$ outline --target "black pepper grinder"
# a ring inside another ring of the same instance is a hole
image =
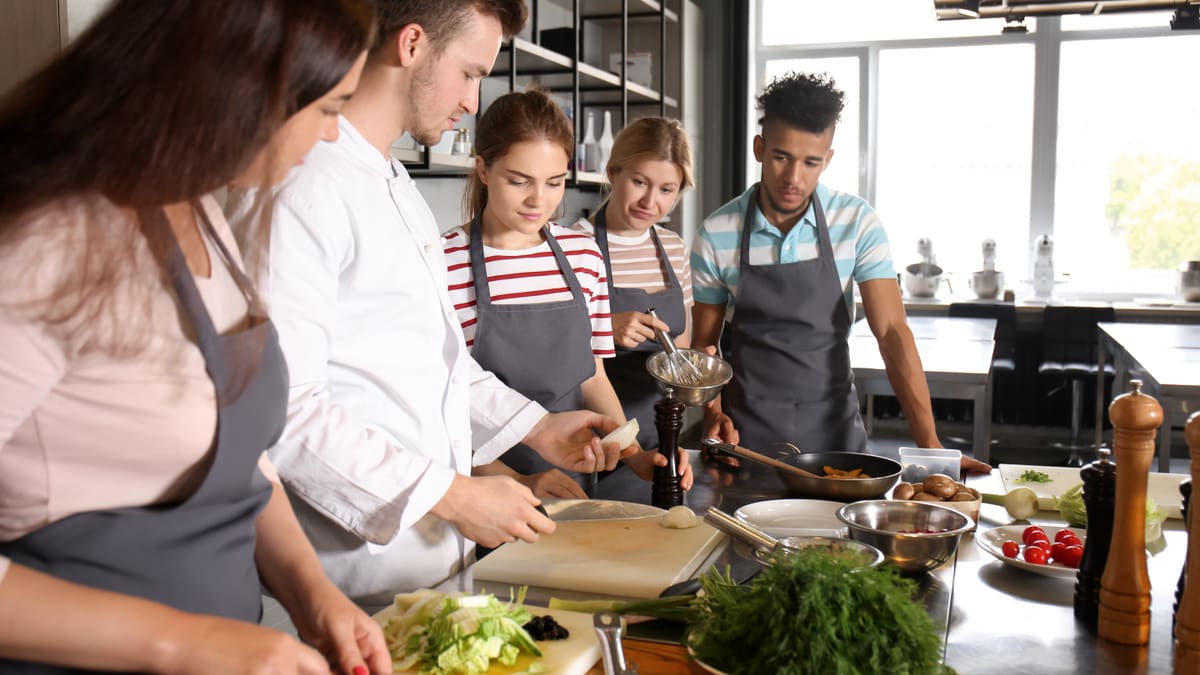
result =
[[[1185,528],[1188,531],[1189,539],[1191,535],[1188,525],[1188,512],[1192,487],[1191,477],[1180,482],[1179,491],[1182,498],[1182,515]],[[1185,560],[1178,579],[1175,600],[1173,604],[1173,616],[1172,621],[1173,631],[1178,612],[1179,607],[1183,594],[1186,582],[1187,563],[1188,563],[1186,555]]]
[[[652,487],[652,505],[660,508],[667,509],[684,503],[684,494],[678,473],[677,455],[678,439],[682,424],[683,415],[686,407],[684,403],[668,392],[665,396],[655,403],[655,421],[659,439],[658,451],[667,458],[667,466],[655,466]]]
[[[1087,515],[1087,534],[1083,554],[1077,574],[1074,598],[1074,615],[1092,635],[1097,632],[1100,588],[1111,544],[1114,515],[1116,483],[1116,464],[1111,461],[1111,449],[1101,447],[1098,458],[1079,471],[1083,485],[1082,493]]]

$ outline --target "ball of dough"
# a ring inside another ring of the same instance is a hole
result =
[[[684,505],[679,505],[671,507],[661,520],[661,526],[670,529],[688,529],[698,526],[701,520],[690,508]]]

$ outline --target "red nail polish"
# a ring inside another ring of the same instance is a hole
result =
[[[366,666],[362,665],[359,665],[354,667],[353,671],[353,675],[369,675],[369,672]]]

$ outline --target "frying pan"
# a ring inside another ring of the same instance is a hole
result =
[[[701,442],[710,452],[730,455],[759,463],[774,468],[790,494],[807,497],[849,501],[882,497],[899,479],[902,468],[899,463],[886,457],[862,453],[840,452],[824,452],[789,454],[774,459],[748,449],[720,442],[714,439],[707,439]],[[824,466],[846,471],[860,469],[871,478],[824,478]]]

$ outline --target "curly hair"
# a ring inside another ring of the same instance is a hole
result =
[[[827,73],[817,74],[789,72],[768,84],[757,100],[757,107],[763,113],[758,123],[761,125],[770,120],[778,120],[800,130],[818,134],[833,126],[838,122],[845,103],[845,94],[836,88],[834,80]]]

